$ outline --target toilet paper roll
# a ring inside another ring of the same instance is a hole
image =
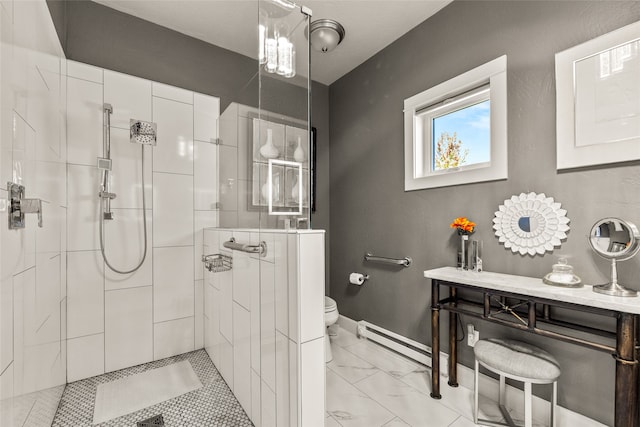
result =
[[[364,275],[359,273],[355,272],[351,273],[349,277],[350,283],[356,285],[360,286],[364,283],[365,279]]]

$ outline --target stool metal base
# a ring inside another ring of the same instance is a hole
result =
[[[501,422],[489,420],[481,419],[478,418],[475,423],[479,425],[495,426],[518,427],[515,423],[504,404],[500,403],[499,408],[506,422]],[[477,418],[477,413],[476,416]]]
[[[514,427],[518,427],[513,420],[504,405],[499,405],[499,408],[505,419],[506,423],[488,420],[478,418],[475,422],[476,425],[485,426]]]
[[[527,378],[523,378],[510,375],[508,377],[524,383],[524,396],[525,410],[524,417],[525,425],[521,426],[516,425],[505,406],[506,394],[506,390],[505,373],[481,363],[476,358],[475,362],[474,377],[474,423],[478,425],[516,427],[532,427],[533,423],[532,418],[532,383],[553,385],[552,394],[550,416],[550,427],[555,427],[556,423],[557,391],[557,380],[552,382]],[[499,408],[506,422],[500,422],[482,419],[478,418],[479,406],[479,369],[480,365],[489,370],[499,375]]]

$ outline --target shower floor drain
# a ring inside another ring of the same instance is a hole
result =
[[[165,425],[164,420],[162,414],[159,414],[145,420],[137,422],[137,427],[164,427]]]

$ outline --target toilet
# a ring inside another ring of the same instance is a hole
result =
[[[328,329],[331,325],[335,324],[339,317],[336,301],[326,295],[324,301],[325,312],[324,316],[325,324],[325,362],[327,363],[331,361],[333,357],[332,354],[331,345],[328,333]]]

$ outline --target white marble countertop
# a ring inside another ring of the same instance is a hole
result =
[[[536,278],[489,272],[485,271],[480,273],[471,271],[459,270],[454,267],[443,267],[424,271],[424,278],[435,279],[474,286],[489,289],[509,292],[586,306],[636,314],[640,314],[640,297],[619,297],[606,295],[593,292],[591,285],[585,285],[580,288],[567,288],[552,286],[544,284],[541,278]]]

